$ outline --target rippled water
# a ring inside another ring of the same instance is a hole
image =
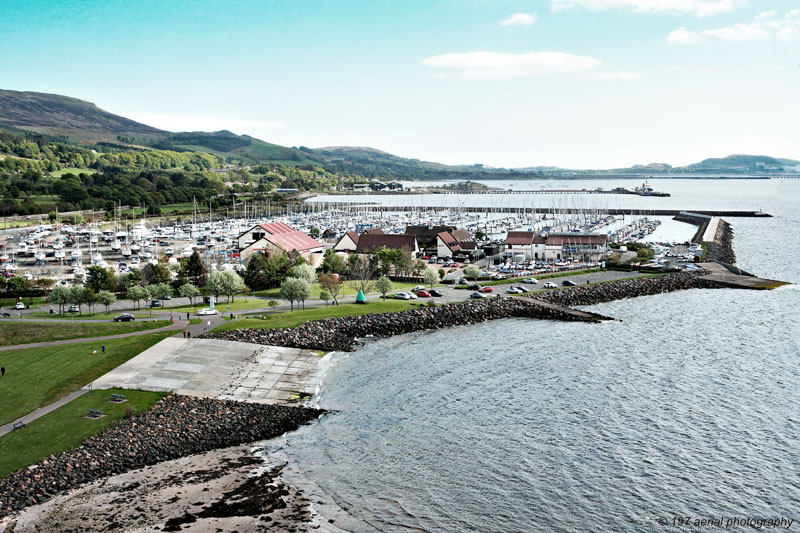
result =
[[[314,501],[335,503],[353,518],[330,514],[337,524],[350,530],[423,531],[659,531],[658,517],[800,517],[800,336],[796,327],[800,291],[796,285],[771,291],[695,290],[608,303],[591,309],[620,321],[594,325],[513,319],[378,340],[351,354],[334,354],[318,402],[336,412],[274,444],[276,456],[290,461],[289,477],[310,480],[306,488]],[[797,248],[800,225],[800,183],[782,185],[785,194],[772,196],[773,219],[732,219],[739,266],[761,275],[800,283]],[[728,193],[720,183],[716,203],[723,204]]]

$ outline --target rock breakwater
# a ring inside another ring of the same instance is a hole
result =
[[[354,351],[359,339],[369,336],[386,337],[418,331],[478,323],[488,320],[507,318],[531,318],[573,321],[595,322],[606,318],[600,316],[580,315],[568,309],[558,309],[540,306],[516,299],[502,297],[431,307],[422,307],[405,311],[326,319],[307,322],[294,328],[265,330],[249,329],[213,332],[204,336],[208,338],[281,346],[329,351]]]
[[[217,449],[275,437],[309,422],[322,414],[323,410],[197,398],[169,394],[150,411],[134,418],[123,420],[117,425],[85,441],[80,447],[51,457],[37,464],[20,470],[0,480],[0,518],[26,507],[45,501],[57,494],[90,481],[168,460]]]
[[[717,230],[713,241],[707,244],[706,261],[716,261],[731,265],[735,264],[736,258],[733,249],[733,230],[730,224],[723,220],[719,220]]]
[[[566,307],[591,305],[640,296],[658,294],[694,288],[705,288],[711,286],[698,279],[709,272],[702,270],[691,272],[681,272],[651,277],[645,277],[611,282],[536,293],[529,297]]]

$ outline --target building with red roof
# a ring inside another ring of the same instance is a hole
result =
[[[305,255],[323,252],[324,245],[302,232],[294,229],[282,222],[274,222],[255,226],[241,234],[237,239],[241,259],[246,259],[255,253],[267,253],[279,250],[288,253],[293,251]]]

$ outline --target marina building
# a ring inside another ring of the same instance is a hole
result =
[[[437,247],[436,255],[440,258],[468,258],[472,259],[477,248],[475,241],[465,229],[457,229],[456,230],[443,232],[438,233],[436,237]]]
[[[411,252],[412,258],[416,258],[420,251],[417,240],[414,235],[400,234],[396,234],[370,233],[366,232],[359,236],[357,244],[356,253],[363,254],[371,254],[382,248],[393,249],[397,250],[406,249]]]
[[[355,231],[350,231],[344,234],[336,243],[333,248],[335,252],[342,252],[347,253],[356,252],[360,237],[365,234],[380,235],[384,234],[383,230],[379,228],[373,228],[363,231],[360,236],[359,233]]]
[[[271,222],[273,223],[258,224],[238,236],[237,241],[240,256],[244,261],[255,253],[267,253],[280,250],[287,253],[294,251],[306,256],[310,254],[323,252],[324,245],[304,233],[294,229],[282,222]]]
[[[523,255],[526,260],[559,260],[567,258],[572,258],[589,261],[598,261],[603,258],[607,249],[607,235],[582,233],[553,233],[543,236],[531,231],[509,231],[505,241],[506,249],[512,255]]]

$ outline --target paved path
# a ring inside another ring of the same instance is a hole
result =
[[[20,344],[0,347],[0,351],[4,351],[62,345],[96,342],[143,335],[158,332],[172,330],[183,330],[186,326],[186,320],[182,323],[179,321],[175,323],[161,328],[149,329],[120,334],[97,337],[85,338],[68,339],[53,341],[24,344]]]
[[[38,418],[43,416],[62,406],[76,398],[81,396],[91,389],[83,388],[69,394],[58,400],[34,411],[1,427],[0,428],[0,437],[13,431],[13,424],[20,422],[27,424]]]

